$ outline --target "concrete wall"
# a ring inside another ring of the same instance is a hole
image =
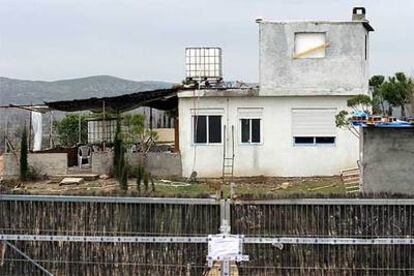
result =
[[[368,59],[365,59],[365,36],[369,34],[360,22],[271,22],[263,21],[259,23],[260,39],[259,49],[260,53],[260,95],[347,95],[368,93]],[[326,50],[325,58],[303,59],[293,59],[295,32],[326,32],[326,42],[330,45]]]
[[[181,176],[181,158],[179,153],[159,152],[151,152],[147,154],[146,167],[153,175],[162,177],[169,176]],[[92,172],[99,174],[107,174],[111,172],[112,167],[113,157],[112,152],[100,152],[92,154]],[[126,155],[126,159],[128,163],[131,167],[137,167],[139,163],[143,164],[143,155],[139,153],[132,153],[128,152]]]
[[[161,152],[148,152],[145,163],[147,168],[153,175],[158,176],[181,176],[181,157],[179,153]],[[143,155],[139,153],[127,153],[127,161],[130,166],[137,167],[139,163],[143,163]]]
[[[348,97],[296,97],[262,97],[258,96],[230,97],[202,97],[198,98],[184,97],[182,93],[179,99],[180,139],[180,150],[182,158],[183,176],[188,177],[194,169],[200,177],[220,177],[222,173],[223,159],[223,143],[211,145],[194,145],[192,139],[192,110],[199,112],[206,112],[222,116],[222,124],[227,126],[227,137],[230,137],[230,128],[234,125],[235,135],[235,163],[234,172],[236,176],[255,176],[259,175],[272,176],[304,176],[327,175],[338,175],[341,169],[355,167],[359,158],[359,140],[346,130],[337,129],[336,145],[298,146],[293,143],[291,118],[292,108],[335,108],[339,111],[347,108],[346,103]],[[238,113],[239,107],[262,108],[262,134],[263,140],[261,144],[239,144],[240,132]],[[227,148],[231,148],[231,142],[227,141]]]
[[[66,153],[29,153],[28,156],[28,165],[38,170],[41,175],[47,175],[51,176],[56,175],[63,175],[67,173],[67,164],[68,162]],[[7,178],[11,178],[18,177],[20,173],[19,153],[4,153],[4,176]]]
[[[414,128],[363,128],[362,143],[362,179],[364,192],[377,193],[382,192],[399,193],[414,194]]]
[[[92,173],[99,174],[107,174],[111,173],[113,160],[113,153],[111,152],[94,152],[93,151],[91,160],[92,166]]]

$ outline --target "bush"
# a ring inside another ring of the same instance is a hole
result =
[[[34,167],[30,166],[29,166],[27,174],[27,178],[25,179],[32,181],[43,179],[45,177],[40,173],[42,172]]]

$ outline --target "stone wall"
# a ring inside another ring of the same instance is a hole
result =
[[[414,194],[414,128],[363,128],[362,133],[362,175],[363,191],[373,193],[386,192],[393,193]]]

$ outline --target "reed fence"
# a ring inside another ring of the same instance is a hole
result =
[[[218,201],[210,199],[92,197],[0,195],[0,234],[31,235],[133,236],[203,237],[218,233],[223,212],[230,212],[231,233],[251,238],[293,237],[298,238],[350,238],[365,239],[386,238],[401,239],[414,237],[414,199],[359,199],[355,198],[331,199],[284,199],[264,201],[243,201],[231,202],[225,207]],[[56,275],[202,275],[206,270],[207,243],[107,243],[56,241],[14,241],[14,245]],[[238,264],[239,275],[414,275],[414,248],[412,244],[306,244],[267,244],[258,242],[244,244],[244,254],[250,255],[250,261]],[[2,257],[0,249],[0,275],[41,275],[40,271],[20,255],[8,247]]]

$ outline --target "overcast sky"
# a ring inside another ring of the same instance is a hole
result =
[[[353,6],[364,5],[367,9],[367,16],[376,31],[371,36],[371,74],[390,74],[396,71],[404,71],[410,74],[414,74],[414,0],[400,0],[396,1],[382,0],[357,1],[347,0],[163,0],[0,0],[0,75],[15,78],[37,80],[55,80],[106,74],[134,80],[161,80],[178,82],[184,78],[184,48],[188,46],[220,46],[223,50],[225,80],[258,81],[258,29],[254,19],[258,17],[275,20],[300,20],[315,19],[350,20]]]

